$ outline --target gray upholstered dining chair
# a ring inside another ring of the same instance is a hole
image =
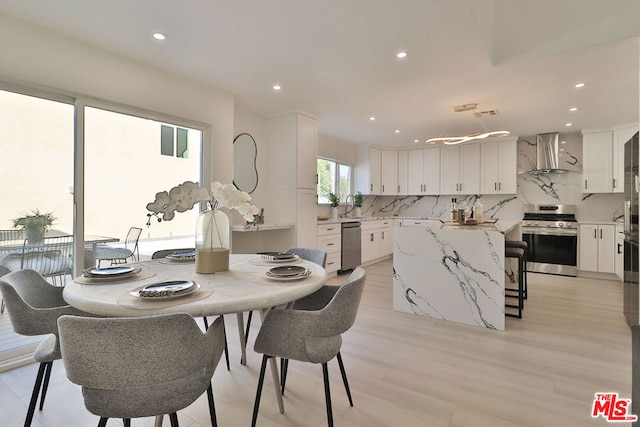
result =
[[[272,357],[278,357],[317,364],[322,364],[327,412],[328,425],[333,426],[333,420],[327,362],[338,356],[340,369],[349,400],[352,405],[349,387],[340,355],[342,340],[341,334],[347,331],[354,323],[357,313],[366,278],[365,271],[358,266],[345,283],[334,290],[324,291],[328,295],[330,291],[334,294],[322,308],[317,310],[295,309],[273,309],[267,314],[256,339],[254,350],[263,355],[253,412],[252,427],[256,424],[265,371],[268,359]]]
[[[62,297],[63,288],[54,286],[49,283],[36,271],[28,269],[24,269],[6,274],[0,278],[0,291],[5,301],[12,327],[17,334],[30,336],[47,335],[37,347],[33,357],[40,365],[32,393],[24,426],[30,426],[38,399],[40,395],[40,405],[38,409],[42,410],[47,390],[53,362],[61,357],[58,339],[57,319],[63,315],[88,315],[68,305]]]
[[[285,251],[287,253],[291,253],[297,255],[301,258],[308,261],[313,262],[325,268],[326,266],[327,253],[323,250],[312,248],[301,248],[293,247],[295,248],[290,248]],[[250,328],[251,323],[253,315],[253,310],[248,313],[245,332],[245,343],[247,342],[249,334]]]
[[[185,252],[190,252],[195,251],[195,248],[178,248],[176,249],[164,249],[153,252],[151,259],[160,259],[165,257],[174,253]],[[230,370],[230,364],[228,351],[228,347],[225,333],[225,341],[224,352],[226,365],[228,370]],[[203,320],[206,330],[209,326],[208,319],[206,316],[203,316]],[[221,316],[223,320],[224,324],[224,318],[225,317]]]
[[[131,227],[129,230],[125,239],[125,247],[119,247],[108,245],[97,245],[95,252],[95,257],[98,263],[99,267],[102,260],[107,260],[111,262],[111,265],[126,263],[129,258],[135,261],[139,259],[138,241],[142,231],[142,229],[137,227]]]
[[[189,406],[206,391],[212,425],[217,426],[211,379],[222,353],[224,344],[224,329],[221,317],[217,318],[204,334],[191,315],[184,313],[133,318],[91,318],[71,316],[63,316],[58,320],[62,356],[68,379],[81,386],[86,408],[93,414],[100,416],[99,426],[105,426],[109,418],[122,418],[127,426],[132,418],[150,417],[169,414],[172,427],[178,427],[177,411]]]

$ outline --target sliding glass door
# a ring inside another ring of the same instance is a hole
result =
[[[53,99],[0,90],[0,150],[3,159],[0,174],[2,201],[0,205],[0,230],[14,230],[14,220],[22,218],[19,222],[27,226],[38,222],[37,213],[47,216],[52,224],[46,235],[73,235],[74,134],[74,107],[72,99]],[[6,310],[0,316],[0,361],[15,358],[30,351],[41,338],[37,337],[25,337],[14,334]],[[0,233],[7,237],[0,240],[0,276],[20,266],[25,234],[12,240],[7,233]],[[57,284],[63,284],[68,277],[51,276],[46,279]]]

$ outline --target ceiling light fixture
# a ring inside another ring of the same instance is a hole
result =
[[[272,87],[274,91],[279,91],[283,88],[280,85],[276,84],[274,85],[272,86],[274,87]]]
[[[402,59],[406,58],[408,54],[404,51],[401,51],[397,53],[396,56],[398,59]]]
[[[576,86],[573,87],[578,88],[583,88],[585,85],[585,83],[581,82],[574,85]]]
[[[485,132],[477,132],[460,136],[430,138],[426,140],[426,144],[436,144],[441,142],[446,145],[454,145],[471,141],[476,140],[488,139],[504,137],[510,135],[510,132],[505,130],[495,131],[487,131],[481,120],[478,117],[478,121],[482,126]],[[454,112],[462,112],[476,109],[478,105],[477,103],[471,103],[454,106]]]
[[[165,34],[158,32],[157,32],[153,34],[153,38],[160,41],[166,40],[166,38],[167,38]]]
[[[400,133],[400,131],[401,130],[397,129],[394,131],[396,134]]]
[[[567,127],[571,127],[572,125],[572,123],[566,123],[565,126]]]
[[[578,110],[578,107],[573,107],[569,108],[570,113],[571,112],[574,112]]]
[[[454,145],[475,140],[496,138],[503,137],[510,135],[510,131],[493,131],[491,132],[479,132],[465,135],[457,137],[443,137],[431,138],[426,141],[427,144],[435,144],[441,142],[447,145]]]
[[[376,119],[376,117],[372,116],[370,117],[369,118],[370,121],[375,121]]]

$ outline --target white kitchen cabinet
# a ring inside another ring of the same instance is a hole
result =
[[[613,193],[620,193],[624,192],[624,145],[638,130],[638,122],[613,128],[613,151],[612,155],[613,159]]]
[[[613,131],[606,131],[586,132],[583,132],[583,172],[582,193],[609,193],[613,192]]]
[[[624,241],[623,226],[619,225],[615,225],[615,241],[616,245],[615,252],[615,272],[620,280],[624,280]]]
[[[413,195],[436,195],[440,194],[440,148],[432,148],[428,149],[408,150],[408,194]]]
[[[463,146],[445,147],[441,148],[440,178],[440,194],[444,195],[459,194],[480,194],[480,144],[468,144]]]
[[[398,159],[397,157],[398,169],[397,173],[398,191],[397,195],[408,195],[412,194],[408,192],[408,155],[409,151],[405,150],[399,150],[397,153]]]
[[[266,132],[272,149],[265,151],[267,163],[271,166],[268,179],[274,200],[278,200],[265,209],[270,222],[279,223],[296,223],[295,234],[291,245],[302,247],[316,247],[316,226],[317,208],[316,185],[317,157],[317,131],[315,118],[299,113],[289,113],[275,116],[266,120]]]
[[[607,224],[580,224],[579,229],[578,241],[579,245],[579,270],[604,273],[615,273],[615,246],[616,242],[615,235],[615,226]]]
[[[381,220],[374,220],[362,221],[361,226],[361,260],[362,264],[374,261],[391,255],[393,251],[393,219],[385,219]]]
[[[364,195],[377,195],[381,194],[382,170],[382,163],[381,150],[371,147],[359,147],[357,151],[357,163],[355,169],[355,190],[360,192]]]
[[[385,150],[381,152],[381,180],[380,195],[398,195],[398,153],[394,150]]]
[[[380,237],[381,239],[380,252],[379,256],[382,257],[393,254],[393,231],[394,223],[393,219],[385,219],[381,220]]]
[[[326,252],[327,256],[326,265],[325,269],[327,273],[332,273],[338,271],[341,266],[341,224],[337,223],[332,223],[328,224],[321,224],[317,225],[317,248]]]
[[[517,191],[517,142],[514,138],[513,140],[497,141],[491,141],[480,143],[481,151],[481,169],[480,192],[483,194],[515,194]]]

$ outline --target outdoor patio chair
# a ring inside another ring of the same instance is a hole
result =
[[[98,267],[100,267],[101,261],[104,260],[110,261],[110,265],[125,264],[130,257],[134,261],[139,260],[139,254],[138,243],[142,230],[141,228],[131,227],[125,239],[125,243],[124,247],[119,247],[108,245],[100,245],[96,247],[95,256],[98,263]]]
[[[32,242],[28,240],[24,240],[20,248],[13,252],[6,254],[2,260],[2,266],[11,271],[16,271],[22,269],[31,269],[36,271],[42,276],[46,278],[50,278],[53,284],[62,286],[66,283],[66,279],[68,275],[72,274],[73,262],[73,236],[67,234],[66,236],[46,237],[42,241]]]

